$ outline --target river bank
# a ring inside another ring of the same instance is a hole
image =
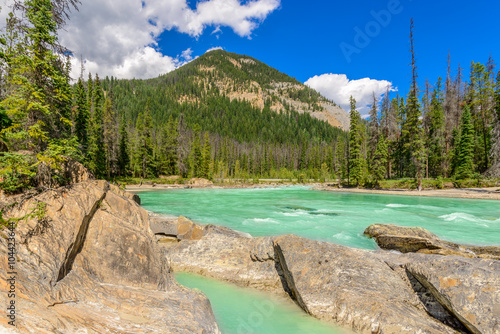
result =
[[[335,187],[319,183],[305,183],[301,185],[314,187],[313,189],[322,191],[343,192],[375,194],[397,195],[410,196],[433,197],[456,198],[500,200],[500,187],[464,188],[441,189],[423,190],[422,191],[403,189],[374,189]],[[180,184],[143,184],[127,185],[126,190],[132,192],[152,191],[156,190],[179,189],[198,189],[202,188],[215,189],[234,189],[257,188],[263,188],[298,185],[294,183],[276,183],[252,184],[246,183],[226,184],[217,185],[215,184],[190,185]]]
[[[406,196],[436,197],[455,198],[479,199],[494,200],[500,200],[500,187],[482,188],[464,188],[442,189],[422,190],[422,191],[402,189],[373,189],[351,188],[343,188],[333,187],[326,185],[315,186],[314,189],[323,191],[342,192],[362,193],[373,194],[399,195]]]

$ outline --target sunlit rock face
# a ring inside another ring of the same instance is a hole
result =
[[[148,213],[135,202],[132,196],[103,181],[90,181],[63,188],[47,191],[25,200],[6,210],[5,219],[25,217],[16,227],[15,300],[17,312],[16,322],[18,333],[74,333],[81,331],[88,333],[144,333],[157,332],[180,333],[219,333],[208,299],[202,295],[177,285],[150,229]],[[0,265],[0,281],[4,284],[12,271],[5,260]],[[2,258],[7,258],[7,239],[0,238],[0,253]],[[0,328],[10,329],[6,315],[1,313]],[[5,305],[9,302],[7,294],[1,293],[0,304]]]

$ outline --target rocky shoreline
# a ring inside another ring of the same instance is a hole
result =
[[[7,237],[10,232],[6,229],[0,230],[0,288],[0,332],[33,333],[187,333],[220,333],[208,300],[204,295],[178,285],[173,276],[171,268],[162,253],[151,231],[148,213],[134,201],[134,196],[105,181],[90,181],[47,191],[27,198],[4,209],[3,218],[6,222],[18,221],[15,227],[15,247]],[[12,249],[15,261],[10,265],[7,260]],[[15,311],[7,313],[7,305],[13,304]],[[9,322],[14,320],[15,328]],[[14,291],[12,296],[6,291]]]
[[[373,225],[366,230],[384,250],[370,251],[310,240],[292,235],[258,238],[220,226],[197,224],[183,217],[167,218],[149,213],[139,206],[138,197],[104,181],[88,181],[23,197],[3,209],[3,223],[15,222],[16,244],[14,270],[7,261],[0,262],[0,282],[3,291],[7,291],[10,276],[15,275],[16,332],[21,333],[75,333],[81,331],[88,333],[220,333],[208,299],[204,295],[178,285],[173,276],[174,271],[190,272],[278,294],[293,300],[308,314],[359,333],[478,333],[491,334],[500,332],[500,250],[496,247],[473,248],[446,242],[424,230],[385,225]],[[0,231],[0,255],[7,260],[11,247],[7,228]],[[0,331],[12,330],[6,308],[0,310]],[[0,296],[0,305],[7,305],[13,299],[3,292]]]
[[[155,233],[173,270],[188,272],[288,296],[296,302],[304,311],[317,318],[332,322],[360,333],[497,333],[500,329],[500,310],[498,306],[500,295],[500,262],[493,256],[470,256],[465,247],[463,253],[456,252],[451,255],[416,253],[403,253],[385,250],[371,251],[356,249],[328,243],[314,241],[291,235],[275,237],[264,237],[254,238],[226,228],[210,225],[198,225],[181,216],[176,220],[165,220],[156,216]],[[412,237],[424,240],[421,229],[407,229],[403,232],[407,239]],[[433,237],[426,244],[435,246],[439,241]],[[490,251],[496,254],[500,248],[491,247]],[[393,235],[397,236],[401,231],[395,229]],[[380,226],[374,226],[371,230],[376,231]],[[385,226],[386,233],[392,226]]]
[[[500,187],[482,188],[462,188],[444,189],[422,190],[423,191],[400,189],[373,189],[351,188],[339,188],[334,186],[322,185],[318,185],[313,189],[324,191],[343,192],[375,194],[394,195],[409,196],[432,197],[459,198],[494,200],[500,200]]]

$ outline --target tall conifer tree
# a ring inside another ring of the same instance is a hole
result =
[[[440,77],[433,92],[430,104],[429,118],[428,149],[428,156],[429,172],[430,176],[434,177],[443,176],[445,169],[445,123],[445,119],[443,107],[443,100],[441,88],[441,79]]]
[[[80,78],[75,88],[75,105],[76,109],[75,124],[75,133],[82,148],[82,151],[85,156],[88,146],[88,137],[90,118],[89,110],[87,100],[87,93],[85,87],[81,78]]]
[[[360,185],[364,178],[364,173],[366,161],[362,154],[363,134],[364,133],[362,125],[361,117],[359,113],[356,108],[356,101],[351,95],[350,102],[351,106],[350,117],[351,121],[349,135],[349,181],[353,181],[356,186]]]
[[[404,145],[410,156],[413,167],[413,171],[417,184],[417,188],[420,192],[422,188],[423,169],[425,157],[423,133],[421,122],[421,118],[422,114],[418,97],[417,72],[414,44],[414,26],[413,19],[411,19],[410,34],[410,45],[412,72],[412,82],[406,105],[406,115],[404,131],[403,135],[406,139]]]
[[[104,94],[102,90],[100,81],[98,76],[96,75],[92,92],[92,105],[91,127],[90,131],[88,155],[88,166],[97,178],[103,178],[107,176],[106,160],[106,156],[104,144],[103,123],[103,110]]]
[[[472,177],[474,169],[474,129],[471,120],[471,115],[470,111],[469,106],[465,106],[462,116],[460,131],[460,139],[457,146],[457,163],[455,176],[459,179],[463,179]]]
[[[130,162],[129,149],[129,140],[128,133],[124,118],[120,123],[119,134],[120,136],[118,156],[118,168],[120,176],[125,176],[128,174]]]

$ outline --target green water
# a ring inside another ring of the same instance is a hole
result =
[[[283,187],[266,189],[196,189],[141,192],[142,206],[151,211],[167,215],[183,215],[199,222],[222,225],[257,236],[281,235],[290,233],[316,240],[327,241],[354,247],[370,249],[376,248],[375,242],[363,235],[364,229],[374,223],[389,223],[405,226],[420,226],[429,230],[446,240],[474,245],[500,245],[500,201],[378,195],[313,191],[307,187]],[[175,275],[180,283],[188,287],[201,289],[209,298],[223,334],[257,333],[262,334],[320,333],[341,333],[337,330],[304,314],[295,306],[250,289],[238,288],[232,285],[193,275],[180,273]],[[265,311],[272,304],[273,312]]]
[[[327,323],[314,319],[306,314],[290,300],[274,296],[255,290],[244,288],[196,275],[178,272],[175,276],[178,282],[187,287],[200,289],[209,299],[220,327],[224,334],[268,334],[275,333],[298,334],[310,333],[321,334],[338,334],[347,332]]]
[[[183,215],[201,223],[222,225],[256,236],[272,236],[286,234],[294,234],[315,240],[326,241],[359,248],[374,249],[377,244],[363,235],[364,229],[373,223],[389,223],[404,226],[419,226],[429,230],[443,239],[454,242],[478,245],[500,245],[500,201],[380,195],[330,192],[315,191],[306,187],[282,187],[266,189],[189,189],[147,192],[140,193],[142,204],[148,210],[162,214]]]

